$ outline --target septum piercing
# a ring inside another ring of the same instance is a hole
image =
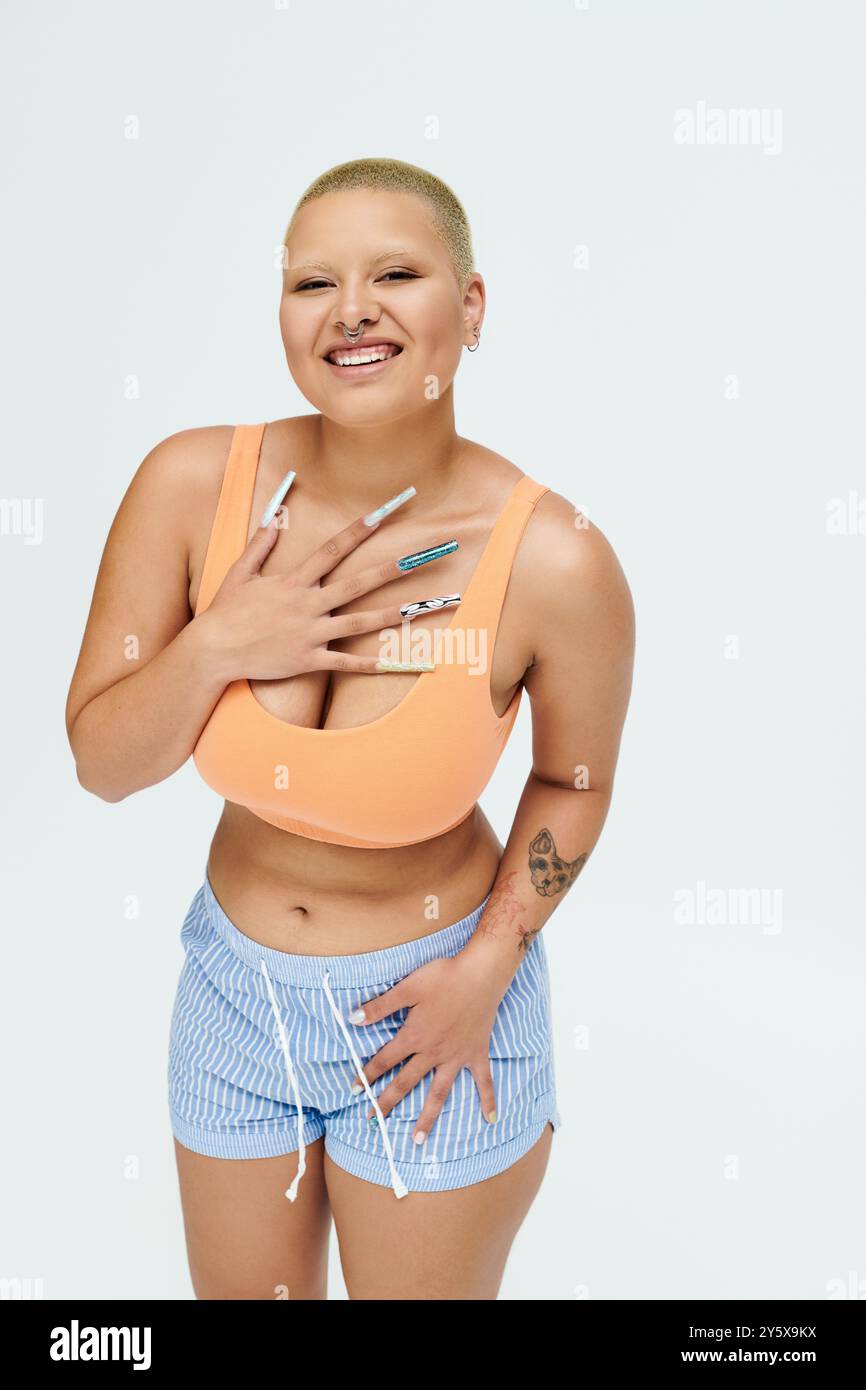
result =
[[[345,336],[349,342],[353,343],[358,341],[362,334],[363,327],[366,320],[362,320],[357,329],[349,331],[345,324],[341,324]],[[472,325],[472,330],[475,336],[475,343],[474,347],[467,346],[467,350],[471,352],[477,351],[480,344],[480,329],[478,323]]]

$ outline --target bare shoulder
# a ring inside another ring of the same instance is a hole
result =
[[[556,631],[561,641],[563,634],[592,622],[618,630],[629,641],[634,629],[634,605],[628,582],[613,547],[602,530],[585,516],[573,502],[550,489],[538,500],[526,526],[515,560],[515,584],[528,612],[546,613],[551,621],[536,623],[539,634]]]
[[[206,507],[211,497],[215,508],[234,430],[233,425],[217,425],[185,429],[170,435],[157,443],[143,459],[137,470],[130,487],[156,497],[161,496],[175,503]]]
[[[230,425],[182,430],[159,441],[139,463],[125,490],[109,530],[102,565],[111,564],[128,553],[132,541],[150,553],[155,546],[160,560],[174,568],[184,563],[193,533],[189,520],[212,503],[215,508],[233,429]]]
[[[214,515],[236,425],[215,425],[180,430],[157,444],[141,465],[185,495],[190,504],[194,505],[200,515]],[[303,436],[311,416],[296,416],[267,422],[262,449],[262,457],[272,448],[292,451]]]
[[[150,537],[150,545],[157,545],[165,563],[178,568],[188,581],[200,572],[216,510],[235,429],[235,425],[211,425],[181,430],[160,440],[142,460],[127,490],[115,523],[122,533],[132,528],[141,535]]]
[[[544,577],[546,583],[571,577],[603,583],[615,581],[622,573],[616,554],[603,531],[579,510],[577,505],[552,489],[542,494],[529,519],[519,553],[530,560],[533,571]]]

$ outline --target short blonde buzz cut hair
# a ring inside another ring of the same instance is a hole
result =
[[[346,162],[333,167],[321,175],[306,189],[294,209],[282,243],[287,246],[297,216],[302,207],[328,193],[364,188],[410,193],[420,198],[428,207],[434,229],[446,246],[462,296],[474,268],[474,261],[469,223],[463,206],[450,187],[435,175],[422,168],[402,161],[385,158],[366,158]]]

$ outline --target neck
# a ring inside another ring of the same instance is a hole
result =
[[[345,426],[321,415],[317,417],[311,475],[322,497],[338,506],[344,516],[361,515],[412,485],[426,509],[435,509],[440,498],[449,493],[466,443],[455,431],[452,388],[438,401],[426,402],[421,410],[385,424]]]

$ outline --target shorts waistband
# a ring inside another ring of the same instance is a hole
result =
[[[216,898],[205,869],[202,891],[205,910],[210,924],[229,950],[259,974],[263,959],[271,978],[297,986],[322,989],[323,976],[328,973],[331,986],[349,988],[399,979],[433,959],[451,955],[461,950],[473,933],[490,894],[464,918],[430,934],[375,951],[340,955],[312,955],[287,953],[262,945],[240,931],[227,915]]]

